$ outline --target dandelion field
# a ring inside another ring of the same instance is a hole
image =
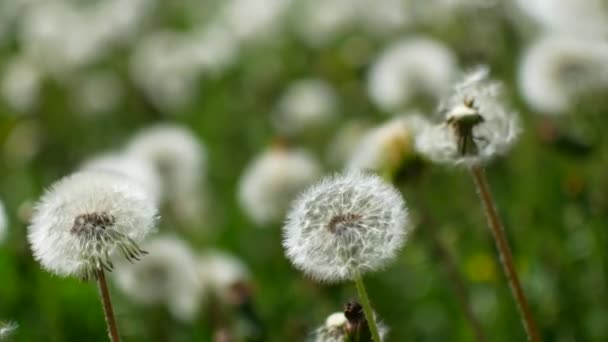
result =
[[[526,334],[508,285],[474,184],[465,165],[435,163],[419,151],[418,136],[428,122],[438,123],[456,110],[445,103],[463,74],[485,64],[491,79],[501,83],[499,107],[517,115],[520,132],[503,151],[482,161],[511,248],[514,264],[543,341],[604,341],[608,339],[608,181],[607,100],[603,94],[608,88],[607,7],[598,1],[541,0],[536,7],[522,0],[504,4],[493,1],[330,0],[132,1],[123,0],[47,2],[0,0],[0,196],[6,223],[0,218],[0,341],[105,341],[108,334],[95,280],[80,281],[74,267],[66,278],[44,269],[32,250],[31,219],[42,215],[41,196],[58,180],[79,171],[118,173],[141,184],[159,212],[102,201],[116,216],[96,218],[100,231],[121,223],[135,230],[156,230],[136,242],[147,254],[130,264],[115,247],[111,269],[106,274],[119,331],[123,341],[308,341],[325,341],[312,333],[358,294],[354,282],[319,282],[293,265],[283,246],[285,221],[294,199],[325,176],[360,169],[377,174],[399,191],[407,208],[406,241],[385,264],[364,274],[366,288],[378,320],[388,329],[385,341],[477,341],[471,315],[487,341],[526,341]],[[45,216],[39,226],[69,224],[72,239],[79,231],[73,216]],[[481,98],[466,108],[480,113],[486,126],[492,118]],[[156,229],[126,216],[127,209],[155,220]],[[348,213],[333,222],[347,226],[359,215]],[[475,138],[474,155],[493,143]],[[82,196],[73,206],[92,209]],[[10,321],[19,326],[10,333],[2,331]],[[372,248],[380,252],[393,247],[387,242]],[[492,139],[502,133],[479,131]],[[111,198],[122,189],[100,194]],[[84,181],[73,194],[90,186]],[[58,196],[57,204],[71,196]]]

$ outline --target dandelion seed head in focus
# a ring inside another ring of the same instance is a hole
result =
[[[330,84],[323,80],[319,79],[310,78],[295,81],[289,85],[280,98],[273,116],[273,122],[279,131],[286,134],[291,134],[309,131],[320,128],[332,122],[337,116],[337,98],[334,90]]]
[[[380,269],[393,259],[404,242],[408,228],[408,217],[403,198],[393,186],[383,181],[380,177],[359,172],[351,172],[344,174],[337,174],[324,179],[301,194],[293,203],[283,228],[283,244],[287,256],[296,267],[312,278],[327,282],[337,282],[354,278],[360,274]]]
[[[420,153],[437,162],[459,165],[473,165],[488,161],[497,155],[505,153],[514,143],[520,132],[519,120],[516,114],[508,110],[502,102],[501,95],[501,83],[488,79],[488,68],[479,68],[465,76],[461,82],[456,84],[452,95],[442,105],[441,111],[446,113],[443,123],[431,125],[422,130],[416,139],[416,147]]]
[[[63,178],[52,185],[41,198],[37,204],[28,229],[28,238],[35,258],[47,270],[59,276],[75,276],[85,280],[96,277],[97,272],[104,269],[109,271],[113,269],[112,255],[118,250],[126,259],[133,261],[146,253],[137,246],[155,227],[157,209],[149,194],[138,184],[118,173],[95,171],[82,171]]]
[[[260,226],[281,222],[291,202],[299,192],[319,178],[321,174],[321,165],[309,152],[299,149],[294,149],[280,145],[272,146],[254,159],[246,168],[239,183],[238,196],[241,206],[251,219]]]
[[[583,38],[560,34],[549,34],[534,42],[525,52],[520,63],[518,75],[518,84],[523,97],[534,109],[546,114],[560,115],[571,108],[577,96],[590,91],[608,88],[608,44],[605,40],[587,37]]]
[[[383,110],[390,112],[401,110],[415,95],[429,95],[433,97],[438,97],[446,91],[456,72],[456,59],[452,52],[440,42],[426,37],[416,37],[395,42],[385,49],[377,58],[373,64],[369,74],[367,88],[372,101]]]
[[[132,301],[144,306],[159,305],[166,305],[172,315],[181,321],[190,322],[195,318],[202,301],[206,289],[202,287],[197,276],[198,269],[195,256],[186,243],[180,239],[172,236],[158,236],[141,245],[150,254],[139,262],[135,263],[122,262],[117,265],[114,279],[119,289]]]

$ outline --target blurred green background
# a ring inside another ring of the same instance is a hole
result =
[[[516,85],[520,55],[539,30],[510,4],[483,2],[453,6],[442,12],[442,2],[401,2],[409,20],[387,33],[370,33],[361,22],[348,27],[320,46],[308,43],[296,30],[298,22],[307,20],[301,0],[288,3],[269,32],[238,42],[238,51],[230,65],[199,75],[185,87],[193,96],[178,106],[162,106],[133,81],[129,57],[138,41],[157,30],[170,30],[183,35],[216,21],[225,4],[220,1],[158,1],[149,7],[129,38],[95,52],[95,59],[58,71],[43,68],[36,104],[22,111],[5,98],[0,100],[0,194],[9,218],[8,236],[0,245],[0,320],[15,321],[20,326],[10,341],[102,341],[107,337],[95,284],[60,278],[43,271],[31,256],[22,212],[55,180],[74,171],[82,161],[100,152],[122,148],[139,129],[161,121],[180,123],[193,131],[208,151],[208,172],[204,186],[206,204],[200,221],[182,230],[168,212],[162,211],[159,232],[176,231],[199,251],[211,246],[227,250],[240,257],[250,268],[254,289],[254,305],[264,325],[268,341],[303,341],[326,317],[356,295],[353,284],[323,285],[307,279],[285,259],[281,245],[280,224],[259,229],[244,213],[237,200],[237,186],[244,169],[255,156],[269,146],[277,134],[269,117],[289,82],[310,76],[327,80],[336,90],[340,118],[323,128],[294,136],[289,143],[311,149],[323,161],[326,173],[343,168],[326,158],[328,145],[339,128],[354,117],[373,124],[387,121],[391,114],[377,108],[367,96],[366,75],[375,57],[394,40],[422,34],[439,40],[452,50],[463,68],[487,63],[494,78],[504,81],[509,104],[521,114],[524,132],[512,152],[488,166],[488,175],[506,227],[520,275],[545,341],[608,341],[608,266],[606,225],[608,217],[608,143],[604,135],[608,122],[604,112],[608,104],[601,92],[583,97],[561,116],[542,117],[528,107]],[[481,321],[489,341],[524,341],[524,333],[499,264],[471,179],[464,170],[419,163],[405,166],[397,182],[418,224],[398,258],[387,269],[367,276],[368,290],[375,309],[390,331],[390,341],[471,341],[473,336],[433,242],[439,240],[447,248],[469,292],[471,305]],[[211,341],[212,328],[206,315],[189,325],[169,318],[156,323],[154,311],[133,305],[113,287],[112,292],[120,325],[125,341],[161,341],[151,326],[161,324],[172,341]],[[121,101],[113,107],[97,115],[86,115],[72,100],[81,78],[100,70],[112,72],[120,82]],[[41,5],[33,1],[0,0],[7,13],[0,48],[0,66],[4,69],[15,55],[24,55],[23,26],[32,24],[27,15]],[[438,100],[420,96],[406,107],[433,114]],[[96,1],[60,1],[77,12],[95,6]],[[263,9],[279,6],[281,1],[255,1]],[[361,2],[366,9],[374,8],[373,2]],[[53,59],[51,47],[44,56]],[[549,128],[550,138],[542,134]],[[247,12],[241,20],[248,22]]]

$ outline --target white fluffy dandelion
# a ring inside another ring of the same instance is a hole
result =
[[[335,282],[354,279],[362,274],[381,268],[393,259],[404,242],[408,228],[408,217],[404,201],[396,189],[377,176],[356,172],[335,175],[326,178],[303,193],[293,204],[283,229],[283,243],[287,256],[295,266],[311,277],[325,282]]]
[[[202,301],[204,290],[198,278],[196,257],[185,242],[173,236],[160,236],[146,242],[142,247],[150,254],[139,262],[132,264],[123,262],[117,265],[114,279],[117,285],[126,295],[131,300],[144,306],[157,305],[165,305],[174,317],[182,321],[188,322],[195,318]]]
[[[154,229],[156,218],[156,207],[146,191],[136,183],[117,173],[90,171],[83,171],[63,178],[52,185],[41,198],[36,207],[28,229],[28,237],[34,256],[45,269],[60,276],[75,276],[84,279],[95,277],[98,271],[113,269],[112,255],[118,250],[129,260],[137,259],[145,252],[138,247],[138,243]]]
[[[4,100],[11,108],[18,112],[23,113],[29,112],[34,109],[37,104],[43,77],[42,71],[33,63],[24,57],[16,57],[4,65],[6,66],[2,69],[3,75],[0,87],[0,91]]]
[[[377,172],[384,175],[384,172],[393,172],[399,168],[408,158],[415,156],[414,143],[416,134],[428,125],[426,119],[417,114],[407,114],[398,116],[391,120],[377,127],[370,130],[360,139],[353,150],[347,166],[348,169]]]
[[[273,146],[254,159],[244,172],[240,181],[238,191],[239,202],[247,214],[260,226],[277,223],[282,221],[290,203],[297,194],[307,186],[318,179],[321,174],[321,167],[318,161],[308,152],[298,149],[291,149],[281,146]]]
[[[456,164],[473,165],[481,163],[507,151],[514,143],[520,132],[519,120],[516,114],[508,110],[501,101],[501,83],[488,79],[488,69],[480,68],[463,77],[465,78],[455,86],[453,94],[442,106],[442,110],[447,113],[442,123],[423,129],[416,139],[416,146],[419,152],[436,162]]]
[[[522,58],[518,74],[518,81],[520,90],[523,96],[533,108],[546,114],[560,114],[569,109],[577,96],[589,91],[608,88],[608,43],[603,39],[597,39],[586,37],[575,37],[570,35],[550,34],[536,41],[527,49]]]
[[[161,175],[163,179],[163,192],[171,199],[179,198],[192,193],[198,191],[205,173],[206,161],[206,149],[195,135],[185,127],[172,124],[157,124],[141,131],[132,139],[127,148],[127,153],[152,163]]]
[[[4,241],[7,235],[8,229],[8,219],[5,208],[4,204],[0,199],[0,244]]]
[[[207,250],[198,259],[198,273],[200,277],[200,281],[208,286],[212,294],[225,303],[230,301],[231,291],[232,287],[236,285],[249,282],[251,277],[250,273],[246,265],[240,259],[235,256],[225,252],[217,250]]]
[[[428,95],[436,97],[446,91],[456,71],[456,59],[450,49],[440,42],[430,38],[422,37],[417,37],[395,42],[384,50],[372,65],[368,79],[368,91],[371,98],[376,105],[387,111],[393,111],[401,109],[416,95]]]
[[[19,326],[16,322],[8,321],[10,322],[0,322],[0,341],[2,341],[9,337],[15,333]]]
[[[147,161],[132,155],[117,153],[105,153],[85,161],[80,168],[83,170],[92,170],[116,172],[131,178],[135,182],[140,183],[150,195],[151,198],[157,203],[160,201],[162,184],[160,176],[154,166]]]
[[[352,326],[344,312],[335,312],[327,317],[323,325],[315,330],[312,335],[312,341],[317,342],[337,342],[350,341],[349,337],[356,341],[357,338],[352,335],[355,331],[356,328]],[[388,328],[383,324],[379,323],[378,327],[380,336],[383,341],[388,332]]]
[[[278,130],[287,134],[296,133],[310,130],[321,127],[329,123],[337,117],[337,98],[334,90],[330,84],[324,80],[312,78],[308,78],[295,81],[289,85],[280,98],[273,118],[274,123]]]

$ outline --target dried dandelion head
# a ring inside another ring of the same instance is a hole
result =
[[[75,276],[85,280],[96,277],[98,271],[113,269],[112,255],[118,250],[128,261],[134,261],[147,252],[139,248],[138,244],[155,226],[157,209],[149,194],[138,184],[118,173],[91,171],[83,171],[63,178],[51,186],[41,198],[37,204],[28,229],[28,237],[34,256],[45,269],[60,276]]]
[[[436,162],[460,165],[473,165],[485,162],[498,155],[506,152],[514,143],[520,132],[519,120],[516,114],[507,110],[501,100],[501,84],[488,79],[488,70],[483,67],[470,73],[459,83],[454,88],[453,95],[442,105],[442,109],[446,114],[442,123],[423,129],[417,137],[416,146],[419,152]]]
[[[394,257],[405,240],[408,218],[404,200],[394,187],[383,181],[380,177],[357,172],[329,176],[304,192],[293,204],[283,229],[283,243],[287,256],[296,267],[313,278],[328,282],[336,282],[354,278],[358,275],[381,268]]]

